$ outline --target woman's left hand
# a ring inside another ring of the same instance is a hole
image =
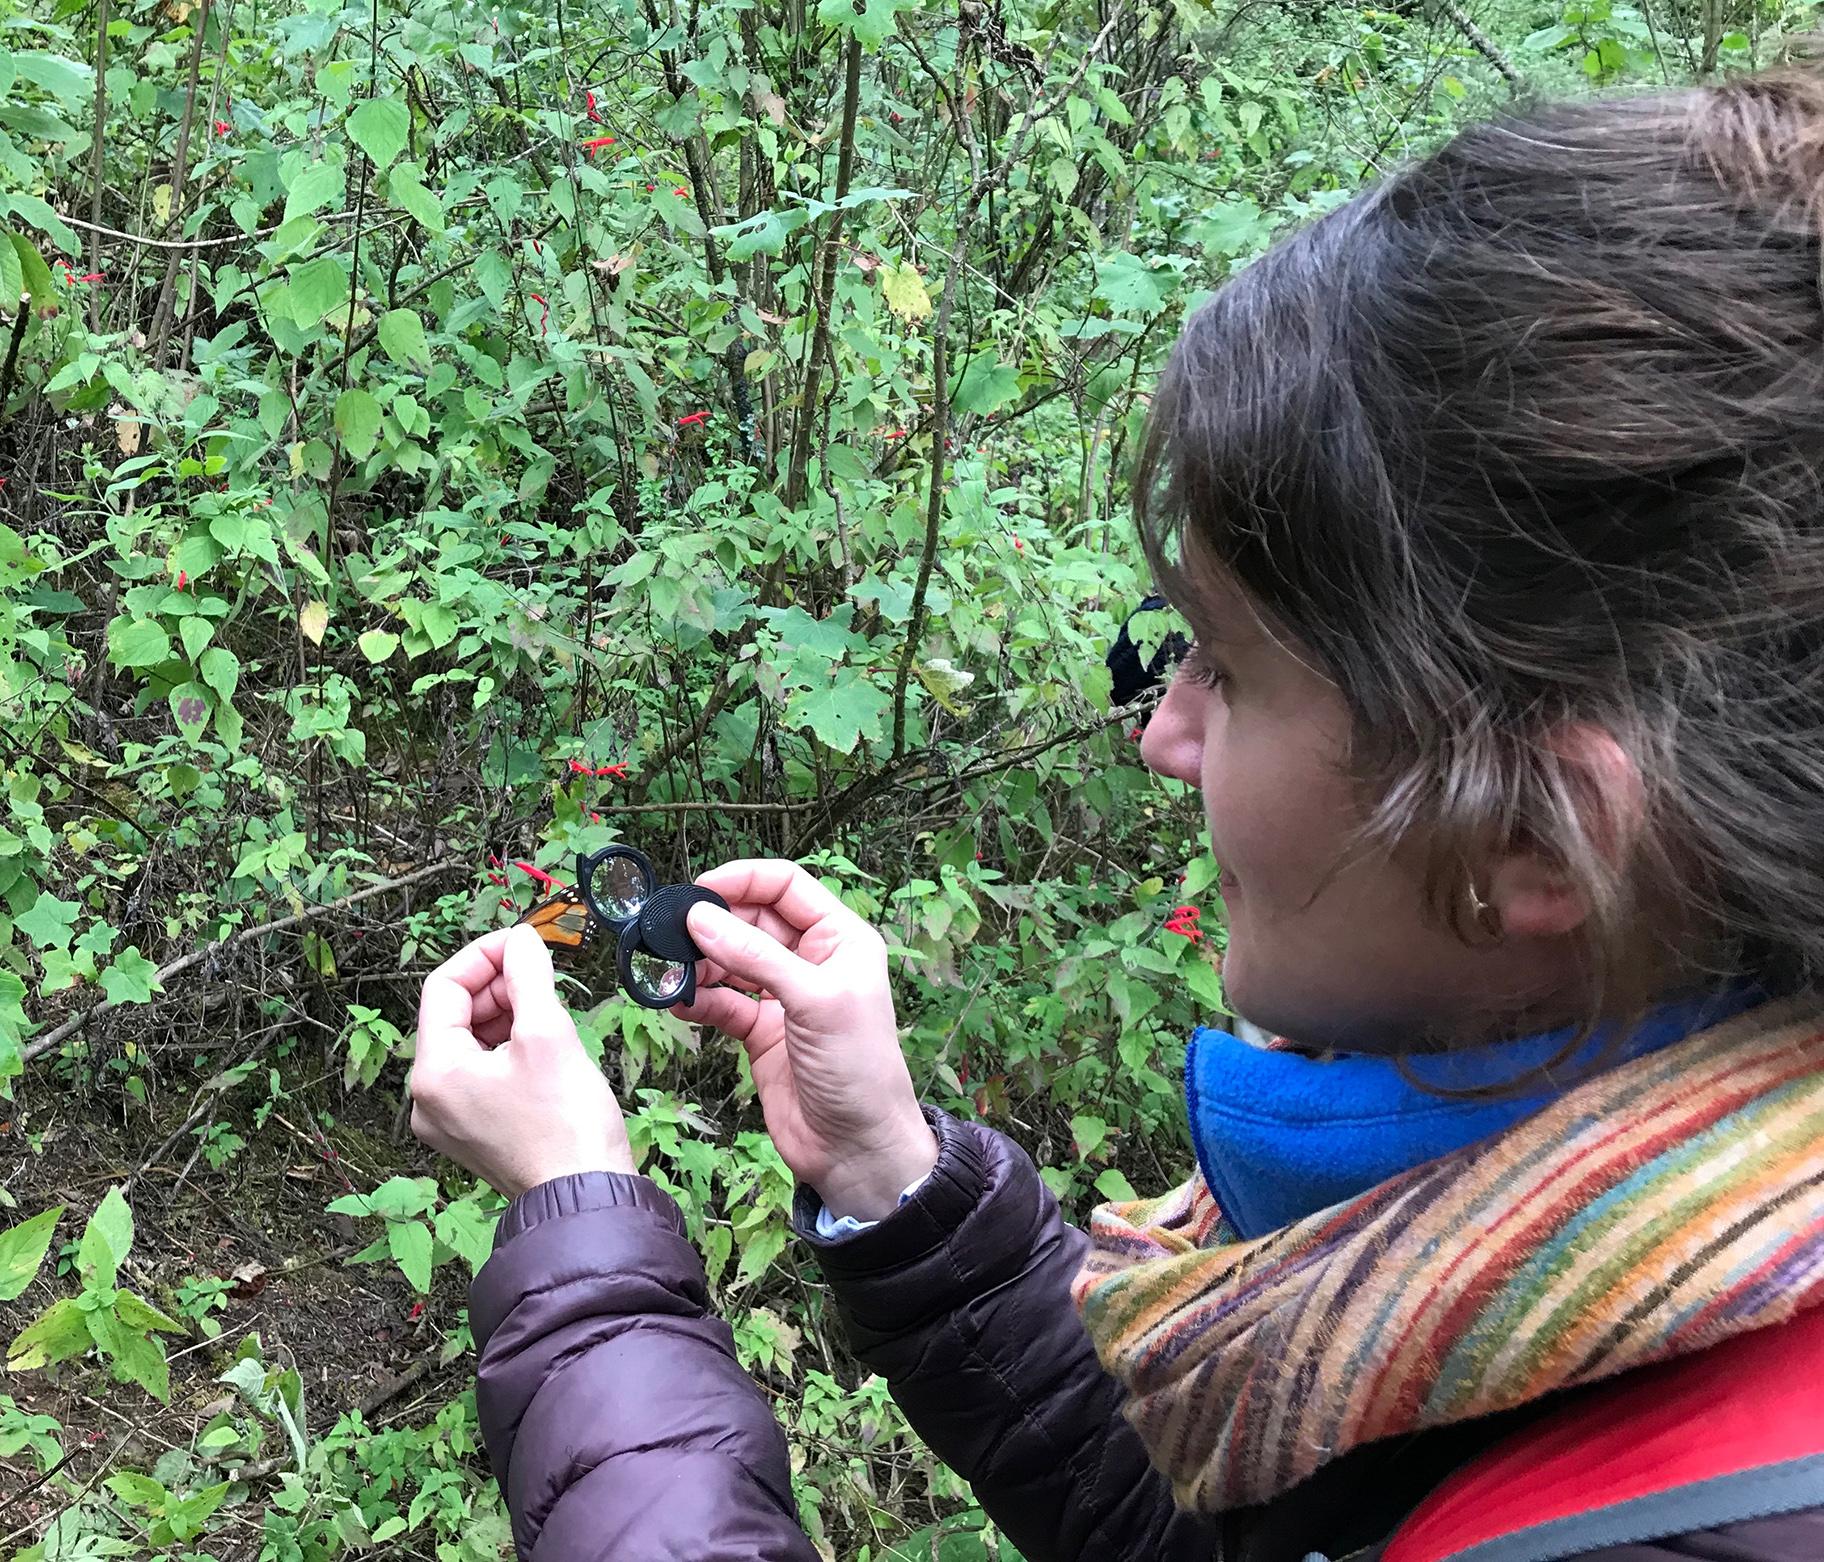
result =
[[[607,1081],[583,1049],[574,1023],[557,996],[550,951],[534,929],[518,927],[491,932],[461,949],[428,977],[422,990],[412,1079],[412,1130],[425,1143],[455,1160],[509,1198],[556,1177],[590,1171],[634,1172],[633,1160],[622,1113]]]

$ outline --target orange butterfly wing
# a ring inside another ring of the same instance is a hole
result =
[[[533,926],[547,944],[562,948],[581,949],[589,947],[596,937],[597,928],[584,900],[575,888],[569,887],[530,908],[519,920],[521,924]]]

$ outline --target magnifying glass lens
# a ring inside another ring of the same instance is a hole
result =
[[[687,968],[683,963],[666,960],[640,949],[631,955],[631,964],[634,975],[639,984],[653,998],[665,998],[682,992],[685,985]]]
[[[646,896],[647,884],[638,864],[632,858],[616,856],[597,863],[592,873],[591,891],[596,904],[613,917],[628,917],[636,915]]]

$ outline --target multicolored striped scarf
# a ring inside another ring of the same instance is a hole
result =
[[[1350,1449],[1375,1440],[1490,1414],[1775,1323],[1824,1302],[1824,1011],[1814,999],[1772,1002],[1590,1079],[1512,1129],[1410,1171],[1354,1199],[1249,1242],[1236,1238],[1200,1177],[1165,1197],[1099,1208],[1075,1296],[1104,1366],[1128,1388],[1126,1412],[1184,1507],[1210,1513],[1273,1499]]]

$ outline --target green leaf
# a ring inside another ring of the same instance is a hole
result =
[[[118,1293],[115,1304],[116,1315],[124,1325],[143,1333],[152,1330],[180,1334],[187,1332],[186,1326],[148,1303],[133,1292],[123,1290]]]
[[[0,305],[10,312],[26,294],[23,265],[17,250],[11,240],[12,236],[8,233],[6,242],[0,242]]]
[[[289,188],[282,221],[289,222],[300,216],[310,215],[342,199],[344,188],[344,172],[340,166],[332,162],[318,160],[305,163]]]
[[[11,63],[16,78],[43,88],[72,110],[80,109],[94,98],[94,69],[86,63],[58,55],[31,51],[12,54]]]
[[[301,327],[308,329],[317,325],[326,317],[345,306],[349,297],[349,278],[340,260],[332,256],[323,256],[289,269],[289,296],[291,316]]]
[[[371,664],[378,664],[388,659],[398,647],[401,638],[396,634],[385,630],[367,630],[358,637],[358,645],[362,653]]]
[[[193,614],[179,621],[179,634],[187,659],[193,662],[213,637],[213,627],[209,620],[198,614]]]
[[[169,638],[162,626],[156,621],[118,616],[110,622],[107,635],[110,661],[117,667],[125,669],[155,666],[170,659],[173,653]]]
[[[19,234],[10,234],[11,245],[21,264],[24,289],[31,294],[33,307],[49,313],[59,305],[51,272],[35,246]]]
[[[71,938],[74,919],[81,908],[79,902],[62,900],[47,891],[41,891],[30,908],[14,918],[14,925],[40,949],[67,949]]]
[[[131,1249],[133,1238],[133,1221],[131,1211],[119,1187],[110,1188],[86,1225],[78,1252],[77,1267],[85,1288],[104,1291],[113,1287],[119,1265]]]
[[[431,1230],[419,1220],[393,1221],[388,1228],[388,1241],[391,1252],[401,1271],[418,1292],[429,1292],[433,1243]]]
[[[824,24],[855,34],[868,49],[878,49],[895,29],[895,16],[902,11],[915,9],[917,0],[821,0],[817,16]]]
[[[169,1495],[164,1485],[152,1477],[137,1473],[127,1472],[109,1477],[104,1483],[113,1493],[131,1506],[146,1508],[163,1504]]]
[[[382,414],[379,404],[371,394],[359,387],[350,387],[337,398],[334,411],[334,426],[344,445],[352,456],[363,460],[373,452],[381,426]]]
[[[428,369],[431,364],[431,356],[422,320],[415,311],[408,309],[395,309],[382,316],[378,329],[378,340],[387,355],[403,369]]]
[[[76,1356],[87,1350],[91,1342],[87,1315],[80,1310],[73,1298],[64,1298],[54,1303],[37,1319],[14,1337],[8,1348],[6,1365],[9,1371],[32,1370]]]
[[[881,719],[891,703],[889,696],[849,669],[842,670],[845,675],[828,685],[794,697],[787,706],[786,721],[794,727],[808,727],[824,744],[846,755],[853,752],[861,736],[877,742],[881,736]]]
[[[1094,1186],[1103,1197],[1113,1202],[1130,1202],[1139,1197],[1130,1182],[1118,1169],[1108,1168],[1096,1178]]]
[[[169,1402],[169,1371],[163,1347],[156,1339],[128,1327],[112,1309],[100,1309],[87,1315],[88,1330],[104,1356],[109,1359],[114,1376],[119,1381],[137,1383],[160,1402]]]
[[[490,1256],[498,1215],[482,1211],[473,1200],[463,1199],[446,1205],[435,1217],[435,1233],[438,1239],[454,1251],[467,1263],[472,1272],[479,1272]]]
[[[372,161],[378,170],[384,171],[396,160],[406,145],[410,128],[410,113],[406,104],[395,98],[371,98],[362,102],[348,117],[347,126],[350,136]]]
[[[101,973],[100,982],[107,999],[117,1004],[140,1003],[148,1002],[154,992],[160,989],[156,980],[156,967],[134,946],[129,946]]]
[[[237,688],[241,663],[234,653],[222,647],[216,647],[204,652],[198,663],[198,668],[204,682],[224,700],[231,700]]]
[[[82,253],[82,246],[76,235],[50,205],[40,197],[15,193],[8,197],[12,212],[47,235],[58,249],[76,255]]]
[[[433,234],[441,234],[445,228],[442,207],[436,195],[423,185],[421,168],[416,163],[403,163],[389,176],[388,187],[390,199]]]
[[[1095,295],[1108,303],[1116,312],[1144,317],[1157,313],[1163,306],[1164,294],[1159,281],[1146,262],[1126,251],[1114,251],[1098,260]]]
[[[0,1234],[0,1303],[13,1301],[33,1282],[47,1250],[57,1222],[65,1206],[59,1205],[46,1210]]]
[[[1105,1142],[1108,1136],[1108,1124],[1100,1118],[1086,1115],[1072,1117],[1070,1124],[1076,1151],[1080,1159],[1087,1158]]]
[[[952,391],[952,404],[960,413],[985,414],[993,412],[1016,396],[1019,388],[1019,372],[1016,366],[1000,362],[992,352],[983,352],[970,358]]]

